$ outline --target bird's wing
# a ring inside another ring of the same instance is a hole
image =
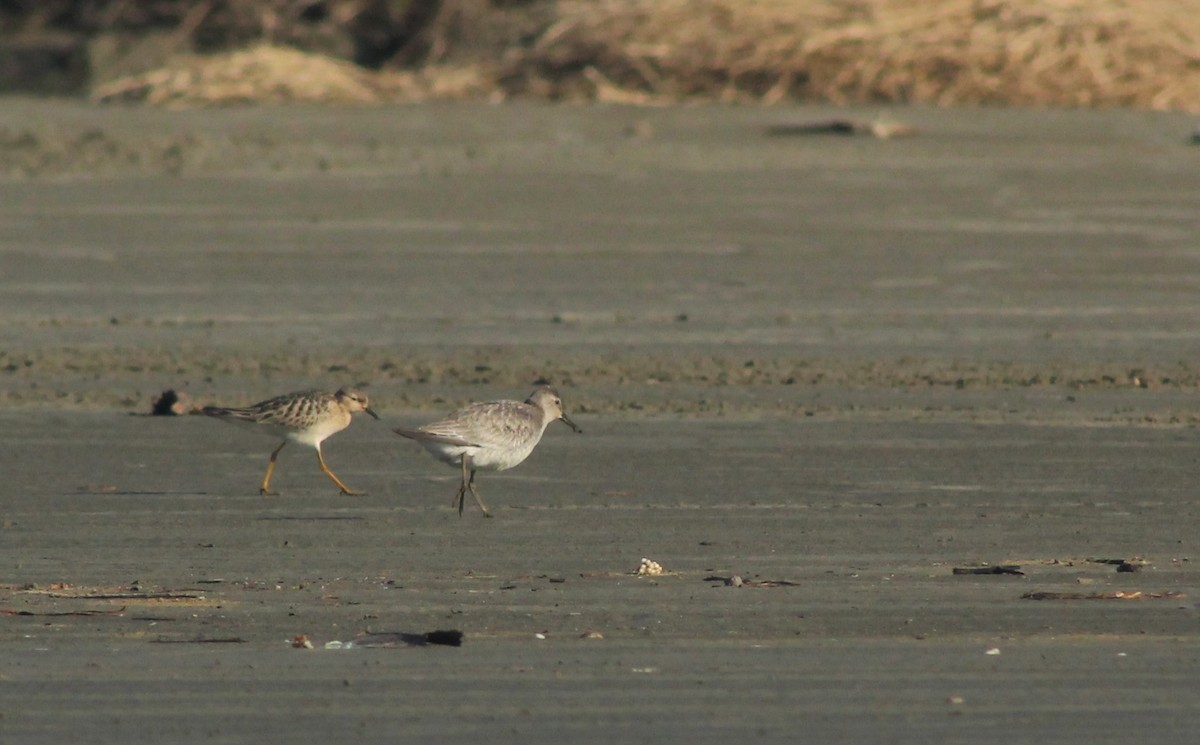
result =
[[[246,407],[244,408],[207,406],[202,409],[202,413],[205,415],[218,418],[243,420],[248,421],[254,421],[258,418],[255,408]]]
[[[541,414],[536,408],[517,401],[503,400],[475,404],[459,412],[462,415],[455,418],[458,429],[462,436],[473,440],[487,442],[493,444],[519,442],[525,441],[539,434],[541,425]]]
[[[535,434],[540,424],[540,419],[531,414],[528,405],[516,401],[503,400],[474,403],[456,411],[444,419],[424,425],[414,430],[396,429],[396,433],[415,440],[457,446],[481,447],[494,444],[525,440]]]
[[[308,412],[297,410],[310,406],[313,401],[331,397],[327,392],[308,390],[284,394],[246,407],[206,407],[201,411],[208,415],[228,419],[232,419],[266,424],[291,425],[298,416],[302,416]]]
[[[412,430],[400,428],[395,428],[392,430],[401,436],[421,442],[430,442],[454,446],[469,447],[478,447],[477,445],[453,434],[446,434],[435,432],[426,431],[422,429]]]

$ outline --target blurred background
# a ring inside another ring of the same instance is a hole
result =
[[[0,91],[75,96],[182,107],[277,101],[366,103],[439,99],[500,100],[519,98],[647,103],[684,101],[975,104],[1131,107],[1161,110],[1200,111],[1200,0],[578,0],[0,0]]]

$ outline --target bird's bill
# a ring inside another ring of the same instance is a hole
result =
[[[569,426],[577,433],[582,433],[582,430],[571,420],[564,413],[558,418],[562,421]]]
[[[380,419],[379,415],[369,407],[364,407],[364,411],[372,417],[378,420]]]

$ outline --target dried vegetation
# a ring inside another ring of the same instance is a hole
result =
[[[81,33],[168,34],[179,54],[158,60],[158,67],[94,81],[93,94],[99,100],[135,100],[162,106],[194,106],[254,102],[370,103],[399,100],[535,98],[643,103],[707,100],[765,103],[786,101],[913,102],[937,105],[1109,106],[1200,111],[1200,0],[654,0],[235,0],[72,3],[48,0],[38,23],[48,28],[67,15],[50,13],[51,7],[92,9],[76,18]]]
[[[1045,0],[1035,3],[1013,0],[876,0],[870,3],[827,0],[576,0],[560,3],[558,19],[518,61],[529,91],[551,96],[617,98],[715,99],[744,101],[817,100],[836,102],[917,102],[940,105],[985,104],[1069,106],[1114,106],[1200,110],[1200,4],[1192,0]]]

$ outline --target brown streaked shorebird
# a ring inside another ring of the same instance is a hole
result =
[[[246,427],[255,432],[282,439],[280,445],[271,453],[268,468],[260,489],[260,494],[274,496],[268,487],[279,453],[290,440],[315,448],[321,470],[331,478],[345,495],[360,496],[364,493],[351,491],[327,466],[321,452],[321,442],[350,425],[353,413],[363,411],[378,420],[378,415],[369,408],[366,394],[355,389],[343,388],[333,393],[316,390],[308,390],[285,394],[243,408],[203,407],[202,413],[228,422]]]
[[[462,482],[456,496],[460,518],[464,508],[465,494],[469,489],[485,516],[491,517],[475,486],[476,470],[507,470],[521,463],[530,455],[551,422],[561,420],[577,432],[582,432],[564,413],[561,398],[555,389],[547,385],[538,385],[525,402],[506,400],[473,403],[459,409],[443,419],[412,430],[397,427],[393,431],[404,437],[415,440],[439,460],[447,464],[462,466]]]

